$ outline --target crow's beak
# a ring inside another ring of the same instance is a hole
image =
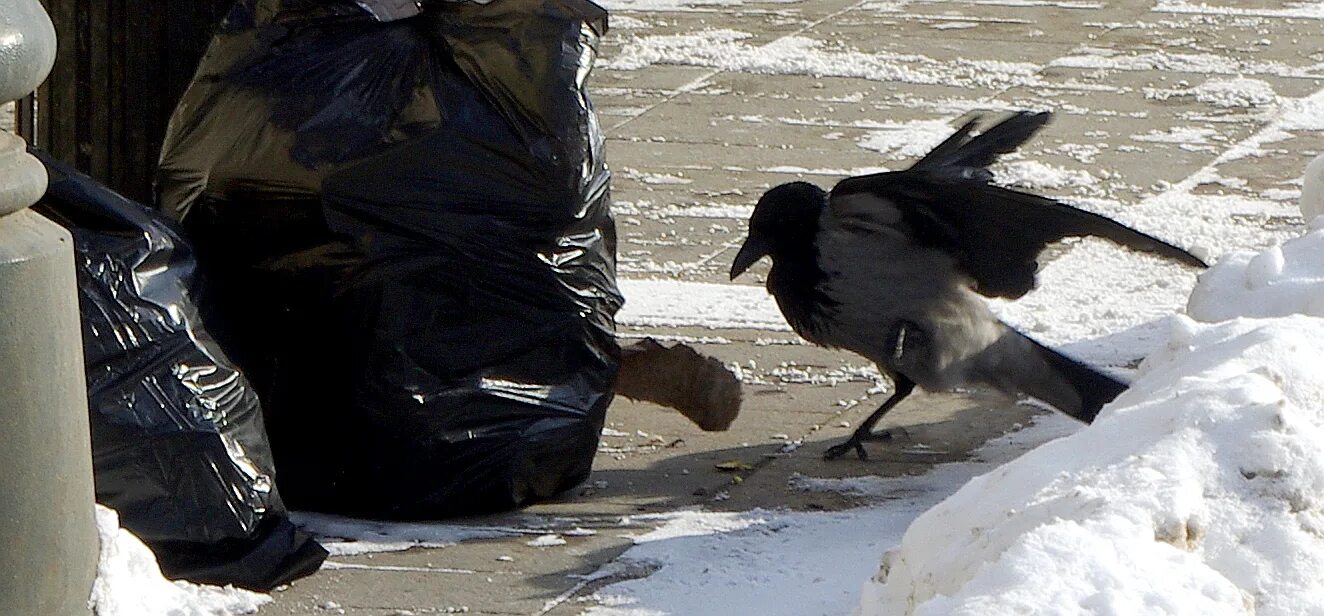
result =
[[[760,259],[770,253],[770,243],[761,237],[750,235],[744,243],[734,259],[730,272],[730,278],[733,280]]]

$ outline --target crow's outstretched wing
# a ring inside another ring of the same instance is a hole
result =
[[[833,188],[829,202],[835,216],[858,221],[862,227],[885,226],[900,230],[910,241],[947,252],[976,282],[976,291],[988,297],[1018,298],[1034,288],[1038,255],[1047,245],[1067,237],[1098,236],[1127,247],[1202,268],[1205,264],[1187,251],[1112,220],[1045,197],[991,185],[978,176],[952,174],[948,168],[939,173],[911,170],[848,178]]]
[[[908,170],[855,177],[840,182],[831,192],[830,205],[835,215],[862,228],[888,226],[905,235],[909,241],[941,250],[953,256],[961,268],[975,278],[977,291],[989,297],[1018,298],[1034,288],[1038,254],[1049,244],[1070,236],[1098,236],[1139,251],[1148,252],[1201,268],[1206,264],[1186,251],[1097,214],[1086,212],[1055,200],[990,184],[993,175],[985,168],[1026,141],[1050,121],[1050,113],[1019,112],[973,137],[978,118],[966,123]]]

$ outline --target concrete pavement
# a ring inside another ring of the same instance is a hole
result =
[[[929,120],[944,126],[971,109],[1053,109],[1059,117],[1023,154],[1053,171],[1035,189],[1061,197],[1135,204],[1212,167],[1223,180],[1193,185],[1196,194],[1238,196],[1270,206],[1239,213],[1266,228],[1298,224],[1289,211],[1300,171],[1324,144],[1324,135],[1306,130],[1269,145],[1270,157],[1227,157],[1228,151],[1262,131],[1281,109],[1324,88],[1324,12],[1291,2],[965,1],[806,0],[786,2],[616,3],[591,88],[606,134],[621,236],[620,277],[722,283],[751,205],[766,187],[799,177],[827,185],[844,174],[913,159],[906,146],[927,136],[904,132]],[[929,448],[875,446],[871,461],[822,462],[821,451],[845,436],[881,400],[861,358],[799,344],[789,332],[626,326],[622,337],[656,336],[694,341],[702,351],[745,367],[746,403],[741,416],[727,433],[701,433],[675,412],[621,399],[614,404],[591,481],[554,502],[469,524],[615,527],[554,550],[528,546],[528,536],[462,543],[454,547],[332,559],[333,566],[279,594],[263,614],[431,614],[453,610],[476,614],[579,614],[589,603],[579,600],[609,580],[649,573],[627,569],[606,580],[585,580],[630,546],[623,532],[646,530],[647,523],[621,523],[622,516],[694,506],[734,510],[756,508],[837,509],[859,503],[847,494],[795,492],[786,486],[789,476],[836,477],[922,473],[936,463],[961,459],[985,440],[1025,422],[1034,411],[1024,406],[988,404],[964,395],[919,394],[906,401],[883,424],[905,424],[908,438]],[[746,461],[751,468],[737,473],[719,471],[717,462]],[[790,440],[804,445],[783,454]]]
[[[1031,0],[795,0],[779,2],[626,0],[610,4],[613,29],[603,42],[591,89],[608,141],[620,235],[620,277],[725,284],[730,259],[744,232],[744,219],[762,189],[800,177],[827,186],[846,173],[906,163],[917,146],[971,109],[1053,109],[1057,120],[1022,153],[1031,166],[1022,178],[1036,190],[1059,197],[1132,206],[1179,185],[1196,194],[1245,199],[1234,214],[1268,230],[1300,223],[1289,211],[1303,166],[1324,147],[1324,134],[1283,126],[1284,139],[1266,140],[1261,132],[1294,103],[1324,89],[1324,11],[1302,3],[1268,0]],[[744,367],[746,403],[741,416],[727,433],[702,433],[676,412],[622,399],[613,404],[591,481],[551,502],[506,515],[454,522],[537,531],[578,527],[621,530],[566,538],[570,544],[554,549],[530,546],[528,533],[461,543],[451,547],[333,558],[326,569],[278,593],[261,614],[377,616],[446,613],[574,615],[592,603],[580,600],[609,580],[649,574],[636,566],[600,580],[586,578],[630,547],[622,533],[646,530],[648,523],[624,516],[695,506],[733,510],[756,508],[839,509],[861,502],[845,494],[792,491],[787,478],[918,474],[938,463],[962,459],[978,445],[1027,421],[1034,409],[951,394],[915,394],[890,415],[883,426],[904,424],[909,442],[874,446],[872,460],[821,461],[822,450],[843,438],[882,400],[862,358],[803,345],[785,331],[627,325],[620,330],[626,340],[648,335],[691,341],[704,352]],[[1228,155],[1248,144],[1268,150],[1266,157]],[[741,460],[750,467],[732,474],[716,464]],[[767,264],[742,282],[758,285]]]

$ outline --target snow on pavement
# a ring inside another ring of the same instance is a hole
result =
[[[525,530],[429,523],[384,522],[311,512],[292,512],[290,520],[306,531],[316,535],[319,543],[334,557],[401,551],[416,548],[443,548],[469,540],[488,539],[531,531]]]
[[[1034,425],[992,441],[976,452],[974,461],[940,466],[924,476],[892,478],[856,477],[843,487],[841,481],[796,477],[790,487],[801,490],[866,492],[887,497],[884,505],[827,513],[758,510],[738,513],[690,511],[632,517],[629,521],[659,523],[658,529],[634,537],[635,544],[599,575],[609,576],[621,570],[651,570],[649,577],[612,584],[591,597],[598,604],[588,609],[585,616],[627,616],[745,614],[776,615],[847,614],[858,601],[860,582],[876,570],[879,551],[897,543],[908,524],[920,513],[963,484],[972,475],[988,471],[1038,445],[1078,429],[1080,425],[1057,414],[1039,417]]]

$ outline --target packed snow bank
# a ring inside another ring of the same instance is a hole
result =
[[[1299,208],[1307,223],[1324,215],[1324,154],[1315,158],[1307,166],[1304,174],[1302,191]]]
[[[1176,316],[1169,346],[1145,361],[1140,378],[1090,428],[1045,445],[971,483],[912,523],[898,548],[888,553],[874,583],[866,585],[860,615],[1135,614],[1316,614],[1324,598],[1324,319],[1295,316],[1270,320],[1240,319],[1210,326]]]
[[[969,484],[912,523],[898,547],[885,554],[879,574],[865,588],[857,614],[861,616],[1047,614],[1236,614],[1279,615],[1318,614],[1324,607],[1324,319],[1294,313],[1324,315],[1324,223],[1316,222],[1309,234],[1258,254],[1231,254],[1203,276],[1190,302],[1190,314],[1213,324],[1173,316],[1167,345],[1145,360],[1135,383],[1087,429],[1045,445]]]
[[[1200,321],[1215,322],[1240,317],[1264,318],[1300,314],[1324,317],[1324,215],[1314,219],[1307,234],[1257,253],[1246,251],[1224,255],[1215,266],[1203,274],[1192,293],[1187,306],[1187,314]]]
[[[96,519],[101,548],[98,575],[94,583],[90,603],[97,616],[224,616],[255,613],[261,605],[271,600],[268,596],[228,587],[220,588],[164,579],[153,553],[133,534],[119,527],[118,514],[112,509],[97,504]]]

